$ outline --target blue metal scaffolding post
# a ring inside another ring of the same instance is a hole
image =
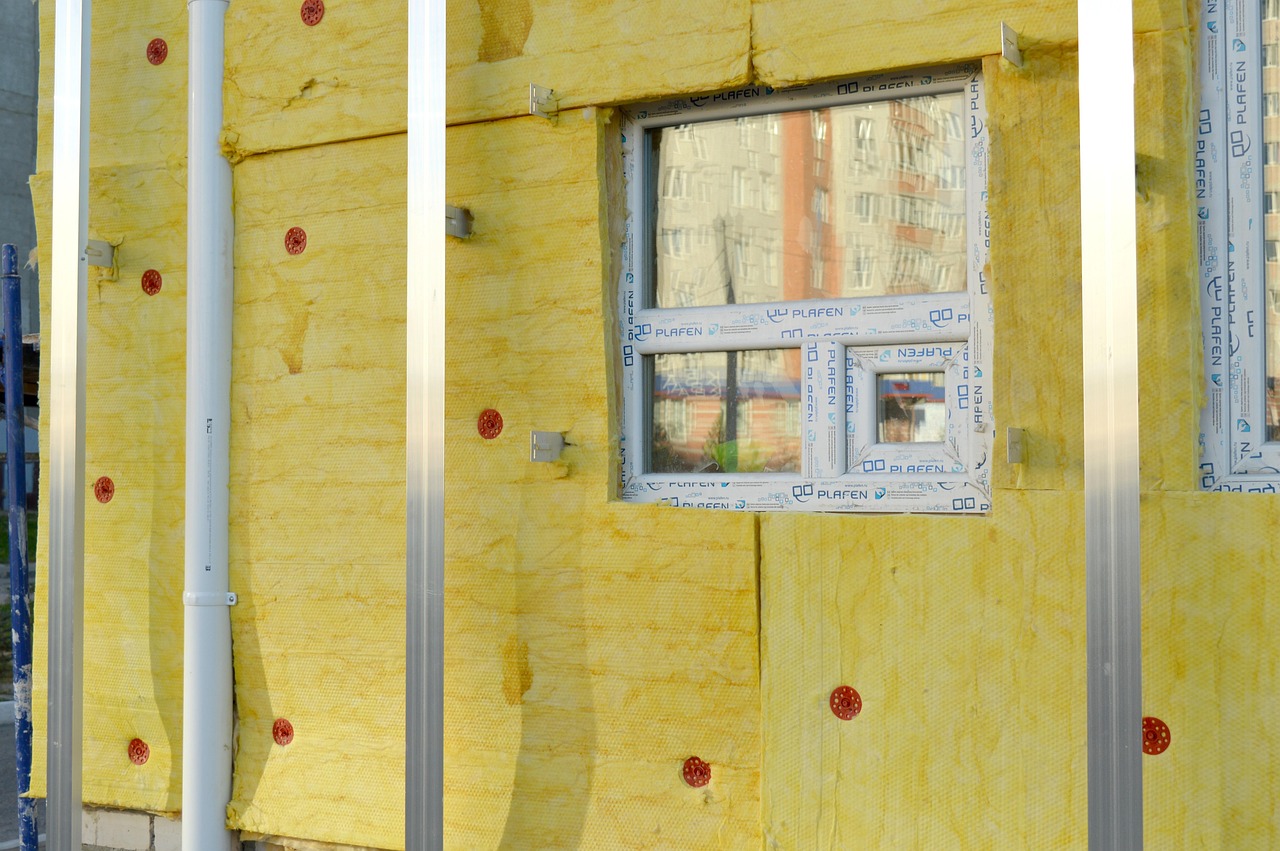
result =
[[[20,851],[37,851],[38,840],[34,800],[25,796],[29,790],[32,750],[31,708],[32,632],[27,554],[26,473],[23,360],[21,318],[21,285],[15,247],[6,243],[1,251],[4,345],[3,351],[5,407],[7,427],[7,487],[9,535],[9,568],[13,649],[12,664],[13,674],[18,818]]]

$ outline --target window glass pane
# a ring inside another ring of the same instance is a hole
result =
[[[653,357],[653,443],[651,449],[652,472],[800,472],[801,387],[799,349],[657,355]]]
[[[942,442],[945,437],[945,377],[943,373],[880,374],[878,381],[878,442]]]
[[[1274,154],[1280,147],[1280,108],[1276,105],[1280,98],[1280,68],[1275,67],[1277,54],[1280,50],[1280,21],[1275,18],[1276,2],[1263,5],[1262,25],[1264,68],[1262,76],[1263,86],[1264,186],[1268,190],[1263,197],[1266,341],[1266,428],[1268,441],[1280,441],[1280,314],[1276,311],[1280,300],[1280,260],[1277,249],[1280,239],[1280,205],[1277,201],[1277,192],[1280,188],[1280,158]]]
[[[956,93],[773,115],[734,118],[649,131],[651,196],[656,213],[652,232],[656,237],[651,269],[656,307],[682,307],[895,294],[965,291],[965,148],[962,94]],[[682,254],[672,250],[668,234],[703,230],[711,236]]]

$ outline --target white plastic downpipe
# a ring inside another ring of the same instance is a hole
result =
[[[224,22],[229,0],[188,0],[190,47],[189,51],[186,471],[183,757],[182,762],[182,846],[185,851],[225,851],[231,847],[232,835],[226,828],[226,808],[230,799],[232,775],[232,678],[228,564],[228,490],[231,354],[232,273],[232,228],[231,167],[220,151],[224,65]]]

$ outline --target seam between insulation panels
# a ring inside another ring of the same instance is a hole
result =
[[[407,130],[392,131],[361,136],[346,137],[308,144],[258,150],[249,150],[237,148],[223,138],[221,148],[224,155],[233,166],[256,156],[330,146],[330,145],[407,135]]]

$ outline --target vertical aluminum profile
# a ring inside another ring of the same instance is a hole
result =
[[[55,15],[55,53],[52,224],[52,302],[48,354],[50,358],[49,461],[49,596],[47,756],[47,847],[61,851],[81,848],[83,580],[85,479],[84,439],[85,417],[85,372],[87,329],[87,207],[89,127],[91,0],[57,0]]]
[[[405,826],[406,847],[426,851],[443,848],[443,676],[445,276],[443,212],[445,204],[445,24],[443,0],[410,0],[408,52],[407,381],[407,515],[406,520],[407,586]]]
[[[1142,813],[1138,423],[1138,379],[1133,30],[1131,5],[1100,0],[1082,0],[1078,6],[1082,268],[1086,560],[1089,848],[1134,850],[1142,847]]]

